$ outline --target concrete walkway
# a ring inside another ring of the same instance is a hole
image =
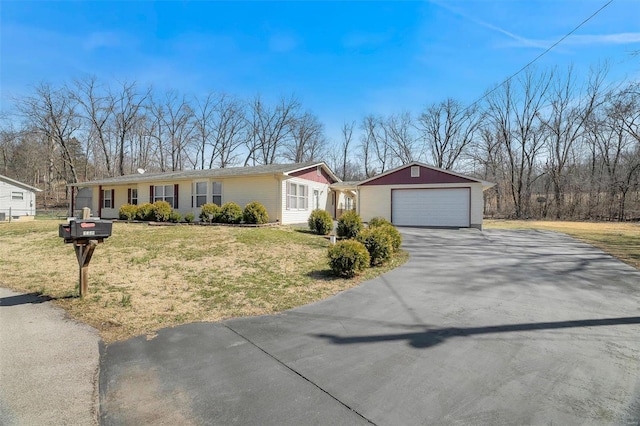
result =
[[[449,425],[554,424],[638,424],[640,420],[640,272],[590,246],[553,232],[404,229],[405,245],[412,257],[405,266],[330,299],[272,316],[237,319],[218,324],[198,323],[162,330],[150,341],[144,336],[108,345],[101,361],[101,419],[104,425],[137,424],[302,425],[310,424]]]
[[[98,400],[97,383],[100,339],[96,330],[88,326],[69,319],[64,311],[52,305],[46,298],[16,293],[0,287],[0,425],[94,425],[98,423]]]

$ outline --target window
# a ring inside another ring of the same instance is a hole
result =
[[[128,191],[128,204],[137,205],[138,203],[138,192],[137,188],[129,188]]]
[[[411,166],[411,178],[420,177],[420,167],[418,166]]]
[[[112,190],[102,190],[102,208],[113,208],[113,205]]]
[[[172,208],[176,208],[175,203],[174,185],[160,185],[158,186],[154,186],[153,197],[153,202],[158,201],[165,201],[169,203]]]
[[[24,193],[22,192],[12,192],[11,195],[11,199],[14,200],[23,200],[24,198]]]
[[[353,208],[353,202],[352,198],[348,197],[345,198],[346,208],[348,210],[352,210]]]
[[[212,182],[212,202],[219,206],[223,205],[222,204],[222,183],[220,182]]]
[[[287,209],[292,210],[308,210],[308,187],[305,185],[288,182],[287,185]]]
[[[195,188],[193,196],[193,207],[200,207],[207,202],[207,182],[195,182]]]

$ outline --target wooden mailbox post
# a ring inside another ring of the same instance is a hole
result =
[[[84,297],[88,292],[88,267],[92,257],[95,247],[111,235],[112,231],[112,222],[103,220],[72,220],[67,224],[61,224],[59,227],[59,236],[63,238],[65,243],[69,243],[73,244],[77,259],[79,268],[79,289],[80,297]]]

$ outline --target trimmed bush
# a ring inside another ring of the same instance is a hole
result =
[[[138,211],[138,207],[135,205],[127,204],[120,206],[119,213],[119,219],[124,220],[132,220],[136,219]]]
[[[157,201],[153,203],[153,216],[155,221],[162,222],[166,222],[169,220],[172,210],[171,205],[166,201]]]
[[[391,238],[387,232],[387,231],[378,226],[373,228],[369,228],[361,231],[357,237],[357,241],[361,242],[366,248],[370,256],[370,262],[372,266],[380,265],[386,262],[390,258],[393,251],[393,247]]]
[[[185,214],[184,219],[186,223],[193,223],[195,218],[195,216],[192,212]]]
[[[310,229],[320,235],[327,235],[332,231],[333,227],[333,220],[331,216],[327,211],[321,209],[317,209],[312,211],[311,215],[309,216],[308,223]]]
[[[335,275],[350,278],[356,275],[368,267],[370,263],[370,256],[365,246],[360,242],[353,240],[343,240],[329,247],[328,252],[329,265],[332,271]]]
[[[201,212],[199,216],[200,220],[204,222],[209,223],[210,222],[209,215],[213,216],[212,217],[211,222],[217,222],[220,214],[220,208],[217,204],[213,203],[206,203],[201,206]]]
[[[245,223],[252,224],[263,224],[268,223],[269,217],[266,209],[260,202],[254,201],[245,206],[242,216]]]
[[[375,228],[382,230],[387,233],[391,240],[392,244],[393,251],[396,252],[398,251],[401,245],[402,241],[402,237],[399,231],[392,225],[389,223],[387,224],[381,225]]]
[[[348,211],[343,214],[338,220],[337,231],[338,236],[350,239],[356,238],[358,234],[363,228],[363,224],[361,219],[359,215],[354,211]]]
[[[382,217],[375,217],[368,221],[368,227],[371,228],[384,225],[391,225],[391,223],[386,219]]]
[[[142,204],[138,206],[137,215],[137,219],[145,221],[149,221],[154,219],[154,209],[153,204],[147,202]]]
[[[174,210],[170,213],[168,220],[170,221],[168,222],[176,223],[180,222],[182,219],[182,217],[180,213]]]
[[[223,205],[220,209],[219,222],[223,223],[234,224],[239,223],[242,219],[243,215],[243,211],[241,207],[237,204],[233,202],[228,202]]]

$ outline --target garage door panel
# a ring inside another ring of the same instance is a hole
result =
[[[470,188],[447,188],[445,189],[396,189],[392,191],[392,222],[396,225],[403,226],[468,227],[470,223]]]

